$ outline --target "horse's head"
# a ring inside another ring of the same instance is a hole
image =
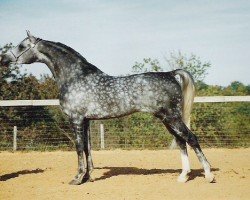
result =
[[[7,66],[12,63],[19,64],[30,64],[37,61],[38,58],[37,53],[36,47],[38,42],[42,40],[31,35],[29,31],[27,31],[27,38],[26,38],[18,45],[13,49],[2,55],[0,55],[0,64],[4,66]]]

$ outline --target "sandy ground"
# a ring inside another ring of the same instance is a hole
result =
[[[57,199],[92,199],[105,200],[150,199],[154,200],[175,199],[200,199],[205,200],[210,199],[214,200],[246,199],[250,199],[250,149],[205,149],[204,151],[213,168],[213,172],[216,177],[216,183],[207,183],[205,179],[199,163],[193,152],[190,153],[191,159],[192,171],[190,179],[187,183],[179,183],[176,181],[181,169],[180,155],[178,150],[165,150],[153,151],[147,150],[139,151],[126,151],[122,150],[102,151],[97,151],[93,152],[94,163],[96,168],[92,174],[95,181],[83,185],[77,186],[68,185],[68,182],[75,176],[77,165],[77,158],[75,152],[30,152],[26,153],[20,152],[13,153],[9,152],[0,152],[0,199],[6,200],[13,199],[24,200]]]

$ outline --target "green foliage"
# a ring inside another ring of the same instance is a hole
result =
[[[134,66],[132,68],[132,72],[135,73],[152,72],[164,71],[162,70],[164,69],[160,66],[160,62],[156,59],[146,58],[145,57],[141,63],[139,62],[135,62]]]
[[[21,75],[19,69],[17,65],[11,65],[8,67],[0,66],[0,100],[7,99],[13,99],[13,95],[14,96],[16,95],[12,93],[15,93],[17,88],[16,87],[17,85],[24,76],[25,78],[25,74],[23,75]],[[11,43],[4,46],[5,47],[0,47],[0,55],[4,53],[5,53],[12,48],[13,48],[13,45]]]
[[[202,62],[200,58],[196,55],[192,54],[188,56],[184,54],[179,51],[178,53],[173,52],[171,53],[169,58],[165,57],[165,59],[167,62],[168,68],[172,69],[172,70],[181,68],[186,70],[190,72],[192,75],[195,81],[201,83],[204,79],[207,74],[207,70],[211,67],[211,63],[209,62]],[[132,71],[133,73],[154,72],[163,71],[168,69],[164,69],[160,63],[158,59],[147,58],[143,58],[142,62],[135,62],[134,66],[132,67]]]
[[[195,81],[195,82],[202,81],[203,81],[205,77],[207,74],[207,70],[211,67],[211,63],[209,62],[202,62],[200,58],[194,54],[192,54],[189,56],[188,56],[180,52],[176,53],[172,52],[170,55],[170,58],[165,58],[167,62],[171,69],[177,69],[179,68],[184,69],[190,72],[192,75]]]

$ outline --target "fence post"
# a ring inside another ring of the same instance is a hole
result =
[[[105,145],[104,136],[104,125],[102,124],[100,124],[100,135],[101,145],[101,149],[105,149]]]
[[[13,133],[13,151],[16,151],[17,149],[17,126],[14,126]]]

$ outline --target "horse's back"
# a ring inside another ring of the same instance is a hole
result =
[[[180,85],[175,78],[170,72],[149,72],[147,73],[137,74],[129,76],[121,77],[117,78],[116,83],[117,92],[117,96],[122,100],[124,105],[129,105],[135,109],[139,111],[152,112],[156,111],[157,109],[168,108],[170,104],[174,101],[176,105],[181,102],[182,94]]]

